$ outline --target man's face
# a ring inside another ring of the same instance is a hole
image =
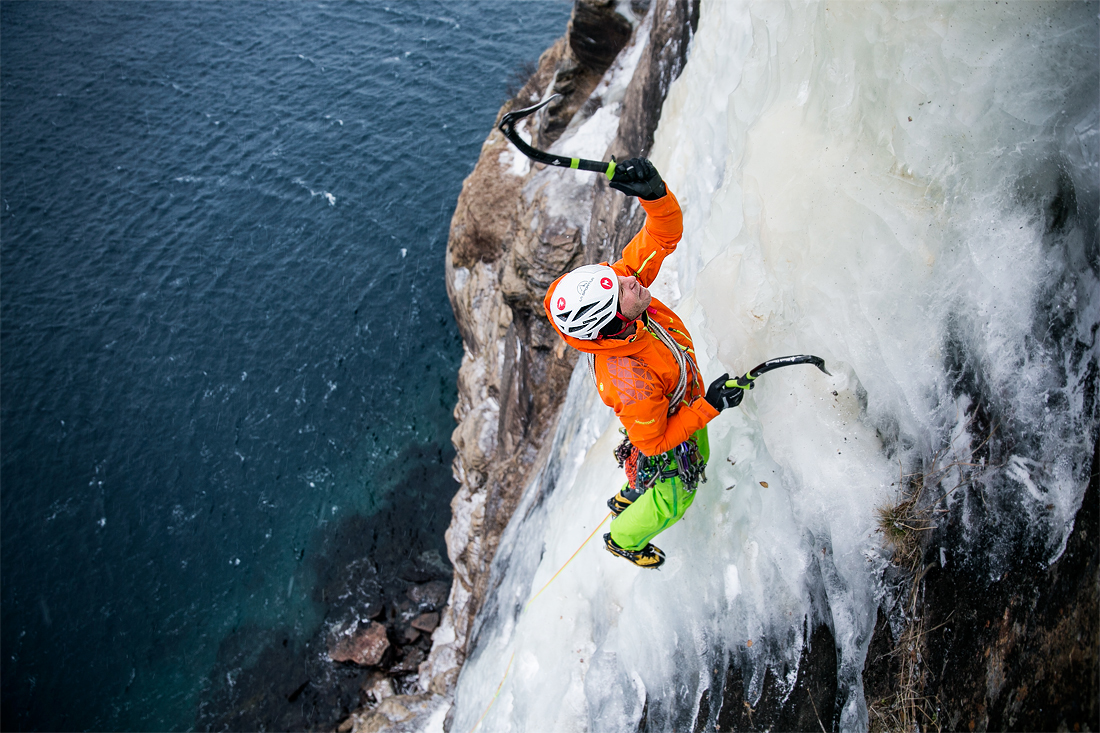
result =
[[[651,301],[651,295],[648,289],[641,285],[635,276],[618,276],[619,288],[619,310],[626,319],[633,320],[639,318],[649,305]]]

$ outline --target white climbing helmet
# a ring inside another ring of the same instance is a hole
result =
[[[554,322],[562,333],[579,339],[592,340],[596,338],[601,328],[616,316],[619,292],[617,274],[609,265],[584,265],[563,276],[554,289],[550,304],[550,311]]]

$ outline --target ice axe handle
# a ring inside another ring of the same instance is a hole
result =
[[[754,386],[754,377],[750,374],[746,374],[729,380],[724,384],[728,388],[739,388],[745,390],[751,390]]]

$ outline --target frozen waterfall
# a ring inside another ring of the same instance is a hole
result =
[[[1097,329],[1100,317],[1097,210],[1100,153],[1096,5],[1083,3],[824,3],[703,1],[686,68],[668,93],[651,157],[685,208],[685,235],[653,292],[679,312],[693,333],[703,374],[742,373],[765,359],[802,352],[822,356],[834,377],[800,366],[764,375],[742,405],[712,421],[709,477],[683,521],[656,539],[670,559],[659,573],[637,569],[603,551],[600,531],[536,599],[529,603],[608,514],[605,502],[623,481],[612,455],[620,425],[596,396],[582,362],[574,375],[546,469],[526,491],[493,563],[499,585],[482,610],[456,692],[453,731],[574,731],[635,731],[646,704],[648,730],[685,730],[694,725],[704,691],[719,685],[730,660],[743,669],[748,701],[759,698],[765,670],[792,687],[813,624],[827,622],[836,640],[842,730],[867,729],[861,675],[878,608],[892,602],[882,577],[890,556],[876,530],[876,509],[896,498],[900,475],[925,469],[933,458],[967,460],[988,437],[977,485],[942,499],[966,529],[963,543],[940,552],[943,563],[979,554],[992,574],[1012,560],[1013,543],[1039,543],[1048,563],[1060,557],[1085,489],[1096,431]],[[589,144],[608,134],[582,126],[568,134]],[[586,174],[550,168],[542,176],[569,178]],[[606,113],[590,122],[607,128]]]

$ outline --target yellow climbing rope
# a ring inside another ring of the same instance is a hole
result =
[[[547,582],[528,602],[524,608],[524,613],[539,596],[558,576],[564,569],[577,555],[599,530],[612,514],[610,511],[601,522],[554,575]]]
[[[511,656],[504,675],[501,680],[490,702],[482,714],[479,719],[471,729],[471,733],[480,725],[497,699],[510,671],[511,666],[514,659],[514,651]]]
[[[522,616],[547,587],[551,584],[595,535],[612,514],[610,511],[577,549],[531,599],[527,603],[519,616]],[[492,698],[482,714],[469,732],[472,733],[478,728],[488,714],[500,693],[510,672],[515,653],[513,652],[502,678]]]

